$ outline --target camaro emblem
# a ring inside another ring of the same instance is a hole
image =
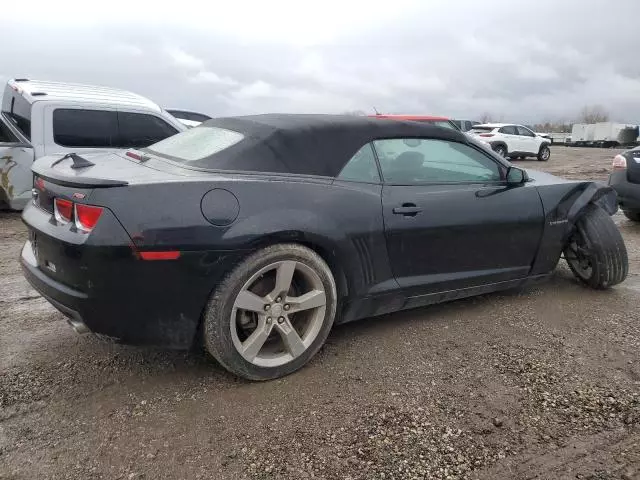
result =
[[[561,219],[563,220],[558,220],[549,222],[549,225],[553,226],[556,225],[567,223],[568,223],[568,220],[566,219]]]
[[[76,192],[72,194],[72,197],[76,199],[83,199],[87,196],[83,193]]]

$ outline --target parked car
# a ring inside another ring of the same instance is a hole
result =
[[[192,128],[199,125],[208,120],[212,118],[207,115],[200,113],[190,111],[173,109],[167,109],[167,112],[171,114],[187,127]]]
[[[320,348],[334,324],[528,284],[549,277],[563,252],[577,278],[592,288],[607,288],[625,280],[628,264],[624,242],[610,215],[617,210],[615,193],[607,186],[587,181],[568,181],[545,173],[521,170],[458,131],[414,122],[347,116],[303,115],[259,115],[246,117],[218,118],[140,150],[107,154],[41,157],[34,165],[34,197],[22,214],[30,235],[20,255],[26,279],[81,331],[93,331],[123,342],[187,348],[198,342],[229,371],[247,379],[262,380],[283,376],[303,367]]]
[[[493,123],[495,124],[483,124],[475,125],[468,133],[490,144],[494,151],[503,157],[525,159],[523,158],[534,156],[540,161],[548,161],[550,157],[550,140],[542,137],[536,134],[525,126],[513,124]]]
[[[619,205],[624,214],[631,220],[636,222],[640,222],[640,146],[615,156],[613,160],[613,171],[609,177],[608,184],[617,191]]]
[[[0,204],[15,210],[21,210],[31,197],[32,179],[31,166],[36,159],[46,155],[120,149],[134,147],[144,147],[184,130],[185,126],[148,99],[132,93],[120,90],[93,86],[15,79],[8,82],[4,91],[0,116]]]

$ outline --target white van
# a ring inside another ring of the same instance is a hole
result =
[[[36,159],[46,155],[105,151],[132,148],[142,148],[186,129],[185,125],[151,101],[139,95],[122,90],[93,86],[15,79],[8,82],[3,95],[0,116],[0,207],[21,210],[31,198],[32,180],[31,166]]]

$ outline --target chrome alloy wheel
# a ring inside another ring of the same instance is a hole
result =
[[[288,363],[305,352],[316,338],[323,325],[327,302],[325,290],[320,276],[310,266],[292,259],[273,263],[259,270],[245,283],[235,299],[230,320],[231,333],[234,347],[246,361],[261,367],[275,367]]]

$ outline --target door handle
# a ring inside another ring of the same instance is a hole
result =
[[[421,208],[412,203],[403,203],[401,207],[396,207],[392,210],[394,214],[397,214],[411,217],[415,216],[423,210]]]

